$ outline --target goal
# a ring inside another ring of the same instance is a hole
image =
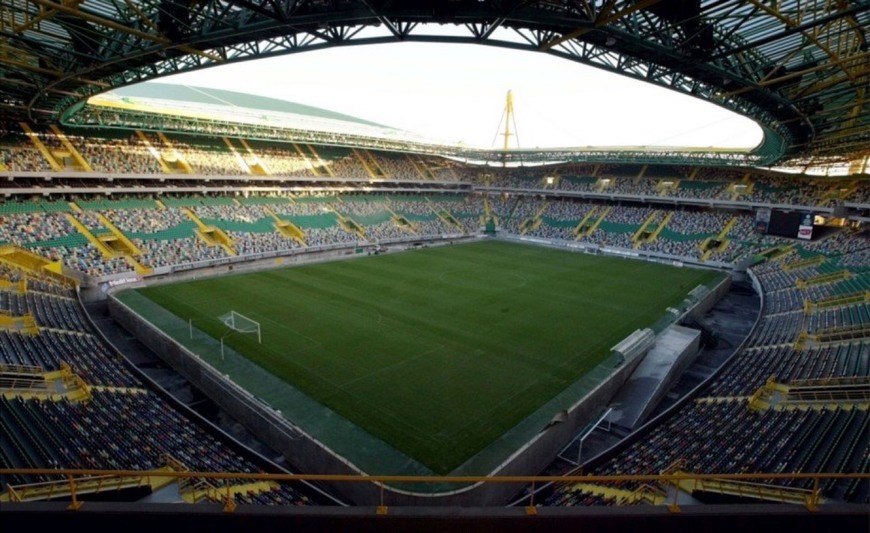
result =
[[[219,317],[219,319],[228,327],[232,330],[243,333],[257,333],[258,343],[261,343],[261,330],[260,323],[241,314],[232,310],[229,312]]]
[[[257,333],[258,343],[262,344],[261,331],[260,323],[241,314],[233,310],[217,318],[230,329],[221,336],[221,358],[224,359],[224,340],[231,332],[250,333]]]

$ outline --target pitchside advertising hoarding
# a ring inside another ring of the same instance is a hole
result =
[[[756,213],[756,232],[791,238],[796,238],[804,240],[811,240],[813,234],[814,214],[809,212],[788,211],[768,208],[759,208]]]

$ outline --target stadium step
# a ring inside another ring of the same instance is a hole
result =
[[[459,229],[464,232],[464,228],[460,222],[450,213],[444,209],[438,206],[427,197],[426,200],[432,212],[436,214],[440,219],[448,225],[455,227]]]
[[[67,219],[90,243],[94,245],[104,258],[111,259],[115,257],[116,253],[101,239],[97,237],[82,223],[73,215],[70,213],[66,213],[65,215]]]
[[[271,175],[271,172],[266,164],[254,151],[244,138],[237,139],[244,149],[246,156],[240,155],[249,169],[251,174],[263,176]],[[229,142],[228,138],[224,138],[226,142]]]
[[[307,242],[305,232],[294,223],[280,218],[272,209],[267,206],[264,206],[265,211],[275,220],[273,227],[282,235],[287,238],[295,240],[303,246],[307,246]]]
[[[382,168],[373,154],[367,150],[363,149],[352,148],[352,151],[356,156],[371,179],[376,180],[389,178],[389,176],[383,168]]]
[[[204,223],[195,213],[191,208],[182,208],[181,210],[198,226],[194,232],[198,237],[210,247],[219,246],[225,249],[229,255],[234,256],[236,252],[233,247],[233,240],[223,230],[215,226],[211,226]]]
[[[173,171],[164,159],[160,151],[154,147],[149,138],[140,130],[136,130],[136,134],[141,142],[146,148],[146,149],[158,162],[164,173],[171,174]]]
[[[23,315],[11,315],[4,311],[0,311],[0,331],[8,331],[30,335],[34,335],[38,333],[39,329],[32,314],[28,313]]]
[[[88,401],[91,397],[91,388],[64,362],[60,362],[61,370],[46,372],[41,367],[28,367],[20,365],[0,365],[0,393],[8,397],[16,397],[24,399],[37,399],[55,401],[63,399],[74,402]]]
[[[798,288],[803,288],[810,286],[829,284],[845,280],[851,279],[853,275],[851,271],[845,269],[834,272],[828,273],[806,278],[797,278],[795,283]]]
[[[846,376],[839,377],[799,380],[786,384],[776,382],[772,377],[749,398],[750,409],[757,411],[772,409],[806,409],[825,410],[837,408],[867,410],[870,406],[870,376]]]
[[[180,490],[180,494],[183,500],[189,503],[196,503],[204,500],[214,502],[227,502],[228,497],[233,498],[239,495],[252,495],[273,490],[278,486],[277,483],[266,481],[254,482],[228,486],[217,486],[209,480],[203,480],[200,482],[187,485]]]
[[[730,241],[727,237],[733,227],[738,222],[738,217],[735,216],[730,219],[715,238],[710,237],[704,240],[700,246],[701,252],[701,261],[707,261],[714,252],[723,252],[730,245]]]
[[[43,257],[22,248],[12,245],[2,245],[0,248],[0,264],[5,264],[15,269],[20,270],[38,277],[49,277],[65,286],[74,286],[75,280],[63,273],[63,266],[61,260],[51,261]]]
[[[827,261],[826,255],[818,255],[816,256],[783,264],[782,270],[787,271],[792,271],[810,267],[819,265]]]
[[[81,170],[87,172],[93,172],[93,168],[90,165],[73,145],[62,131],[58,127],[56,124],[51,124],[50,128],[75,162],[75,166]]]
[[[111,233],[119,242],[122,246],[124,252],[134,256],[138,256],[142,254],[142,251],[118,228],[111,221],[108,217],[100,213],[96,213],[97,217],[103,225],[104,227],[108,228]]]
[[[789,504],[801,504],[810,507],[824,502],[819,496],[810,490],[755,482],[721,479],[705,479],[692,478],[674,480],[672,484],[686,493],[694,495],[699,492],[726,495],[749,499]],[[675,471],[674,474],[685,475],[691,475],[682,471]]]
[[[49,164],[53,171],[59,172],[64,170],[63,165],[59,162],[57,160],[51,151],[45,145],[40,138],[38,134],[33,131],[27,123],[21,121],[20,126],[27,136]]]
[[[19,280],[14,282],[4,278],[0,278],[0,289],[17,294],[25,294],[27,291],[27,279],[23,278]]]
[[[585,236],[588,230],[587,224],[591,218],[595,215],[598,208],[597,206],[592,206],[591,208],[581,220],[574,229],[573,233],[575,236],[575,240],[579,240],[581,237]]]
[[[251,165],[248,161],[238,150],[227,137],[221,137],[224,143],[232,155],[237,161],[241,170],[248,175],[267,175],[264,173],[259,171],[261,168],[257,164]],[[258,172],[253,171],[255,167],[258,171]],[[255,161],[259,161],[258,157]]]
[[[581,492],[588,493],[606,498],[613,499],[617,505],[629,505],[642,502],[654,505],[661,505],[665,503],[666,499],[666,494],[662,490],[654,488],[648,485],[644,485],[637,490],[627,490],[590,483],[576,483],[571,486],[571,490]]]
[[[415,174],[424,180],[434,180],[435,176],[422,159],[416,159],[409,154],[406,154],[407,159],[414,170],[414,174]]]
[[[812,315],[816,310],[823,309],[834,309],[846,307],[857,304],[866,303],[870,303],[870,291],[858,291],[821,299],[816,301],[804,300],[804,310],[806,315]]]
[[[171,154],[167,163],[174,171],[189,174],[195,173],[195,171],[183,156],[173,145],[169,138],[162,132],[157,132],[158,137],[165,147]],[[167,160],[164,156],[162,159]]]
[[[387,205],[385,203],[385,209],[390,213],[391,217],[391,221],[400,229],[412,232],[415,236],[418,232],[415,226],[408,220],[404,216],[400,215],[393,210]]]
[[[150,492],[155,492],[175,482],[176,477],[168,475],[155,475],[150,473],[142,476],[107,476],[103,475],[88,477],[77,477],[75,483],[75,492],[76,496],[94,495],[146,487],[150,487]],[[30,502],[56,500],[68,500],[72,495],[70,482],[67,478],[61,480],[22,485],[9,485],[7,492],[0,494],[0,502]],[[157,471],[168,473],[172,471],[169,467],[162,467]]]

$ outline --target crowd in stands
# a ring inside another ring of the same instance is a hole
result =
[[[115,174],[158,174],[164,172],[158,159],[137,137],[133,136],[126,139],[103,139],[98,141],[88,138],[75,135],[68,136],[70,141],[95,172],[103,172]]]
[[[213,431],[186,416],[144,385],[91,326],[71,289],[50,280],[36,278],[16,268],[3,265],[0,277],[28,280],[26,293],[19,293],[17,288],[0,289],[0,308],[17,316],[30,312],[40,329],[36,334],[0,329],[0,364],[34,366],[45,372],[57,371],[66,365],[89,389],[87,402],[64,397],[54,399],[5,395],[0,400],[0,416],[4,429],[4,444],[0,453],[5,468],[80,468],[128,470],[153,470],[165,466],[166,456],[194,471],[237,472],[262,472],[261,468],[215,436]],[[310,498],[290,485],[275,486],[269,497],[274,504],[298,505],[311,503]],[[4,489],[11,485],[58,480],[48,475],[18,474],[0,476]]]
[[[747,399],[770,379],[786,384],[802,380],[838,377],[865,377],[870,374],[870,344],[865,337],[831,344],[798,346],[794,343],[802,330],[810,333],[847,327],[866,327],[870,321],[870,308],[863,302],[805,313],[804,303],[837,294],[854,293],[855,288],[870,284],[864,274],[831,284],[797,286],[797,280],[811,278],[836,268],[847,267],[848,254],[833,253],[827,260],[835,264],[828,267],[814,265],[790,270],[785,267],[802,257],[793,251],[785,257],[759,264],[753,268],[764,294],[764,303],[758,323],[745,343],[694,401],[685,402],[669,416],[619,451],[597,461],[583,472],[596,475],[658,474],[678,463],[680,471],[703,473],[866,472],[870,462],[867,453],[870,412],[847,405],[841,407],[824,400],[807,403],[803,409],[750,409]],[[831,499],[865,503],[870,502],[870,483],[857,479],[845,481],[822,479],[823,495]],[[543,505],[590,505],[571,483],[554,487]],[[846,234],[836,242],[848,249],[867,245],[863,235]],[[767,482],[803,489],[812,488],[813,480],[771,480]],[[616,485],[625,490],[637,490],[640,482],[624,482]]]
[[[794,205],[827,205],[827,201],[870,203],[870,188],[865,181],[857,182],[787,176],[765,171],[721,168],[707,168],[701,174],[691,168],[663,165],[566,164],[553,166],[506,168],[493,167],[475,168],[450,160],[396,153],[342,149],[319,157],[304,144],[295,145],[272,143],[254,144],[250,151],[238,141],[231,141],[233,148],[227,147],[220,137],[173,138],[169,146],[157,135],[150,133],[143,134],[150,146],[137,136],[99,138],[68,133],[66,137],[95,171],[116,174],[150,174],[163,172],[156,153],[173,172],[182,174],[187,170],[175,162],[176,154],[190,166],[194,173],[227,176],[256,175],[263,171],[276,175],[294,177],[333,177],[366,180],[375,178],[423,181],[431,179],[464,181],[496,187],[705,199],[735,200]],[[7,138],[0,148],[3,165],[13,171],[50,171],[51,167],[41,153],[25,135]],[[52,131],[38,131],[37,136],[49,150],[58,154],[68,154],[67,148]],[[69,170],[80,170],[74,158],[65,156],[59,162]],[[261,160],[263,168],[255,171],[248,167]]]
[[[870,346],[864,338],[834,345],[795,347],[799,334],[870,324],[870,309],[865,302],[806,315],[804,302],[870,288],[867,269],[870,246],[865,232],[846,230],[813,242],[800,243],[788,256],[752,267],[765,295],[762,315],[749,338],[702,394],[710,400],[687,403],[646,435],[594,468],[593,474],[657,473],[679,459],[690,472],[718,472],[856,471],[869,465],[860,452],[869,417],[867,410],[836,408],[751,411],[745,402],[771,375],[781,382],[835,376],[866,376],[870,371]],[[159,467],[158,458],[168,453],[194,468],[239,471],[252,467],[151,393],[127,394],[97,392],[88,408],[70,401],[3,400],[0,413],[13,413],[37,427],[47,420],[52,429],[63,420],[63,444],[43,456],[13,458],[12,464],[142,469]],[[32,338],[14,331],[0,331],[0,350],[4,362],[56,368],[64,361],[89,383],[116,387],[143,388],[91,329],[69,291],[44,284],[26,295],[0,290],[0,309],[17,316],[30,311],[43,330]],[[553,238],[574,238],[570,232],[593,207],[610,207],[600,228],[585,238],[587,242],[633,248],[632,235],[655,210],[627,205],[610,206],[582,201],[493,196],[488,201],[503,225],[518,231],[523,222],[540,214],[542,223],[530,232]],[[408,218],[421,235],[448,234],[453,228],[435,214],[439,209],[480,222],[484,199],[477,195],[456,200],[412,197],[329,198],[327,202],[294,200],[274,204],[274,211],[288,217],[322,215],[332,209],[354,218],[375,217],[391,211]],[[752,252],[794,241],[766,236],[755,239],[752,216],[703,210],[675,210],[663,233],[647,248],[677,255],[697,254],[698,237],[718,234],[735,215],[738,219],[727,235],[736,247]],[[122,271],[122,267],[98,255],[81,253],[89,244],[70,247],[40,245],[76,232],[63,214],[34,212],[0,215],[0,240],[25,245],[38,251],[59,250],[65,262],[87,272]],[[227,256],[222,246],[208,246],[192,235],[168,240],[136,238],[143,251],[142,264],[164,266]],[[154,234],[191,222],[178,208],[157,209],[99,210],[124,232]],[[254,223],[268,217],[261,206],[227,202],[192,207],[201,217],[212,222]],[[240,255],[301,246],[276,232],[229,231]],[[361,237],[335,225],[304,228],[307,246],[363,242]],[[598,505],[602,501],[568,486],[555,489],[544,505]],[[869,501],[867,484],[825,482],[828,495],[850,501]],[[387,240],[406,232],[390,218],[363,226],[368,236]],[[831,284],[799,287],[797,282],[844,268],[855,273],[851,278]],[[124,432],[136,446],[119,446],[104,438],[108,426]],[[792,270],[784,266],[816,253],[826,255],[826,262]],[[94,211],[73,214],[88,227],[100,228]],[[132,428],[141,416],[158,424]],[[0,270],[6,279],[16,278],[7,268]],[[24,431],[13,430],[13,439],[23,439]],[[24,477],[6,480],[15,483],[31,480]],[[242,501],[259,501],[252,494]],[[211,450],[204,459],[201,450]]]

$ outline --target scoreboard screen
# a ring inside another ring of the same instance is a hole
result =
[[[769,216],[770,217],[765,229],[767,234],[791,238],[797,238],[805,240],[812,240],[814,218],[813,214],[808,212],[791,211],[787,211],[772,209]]]

